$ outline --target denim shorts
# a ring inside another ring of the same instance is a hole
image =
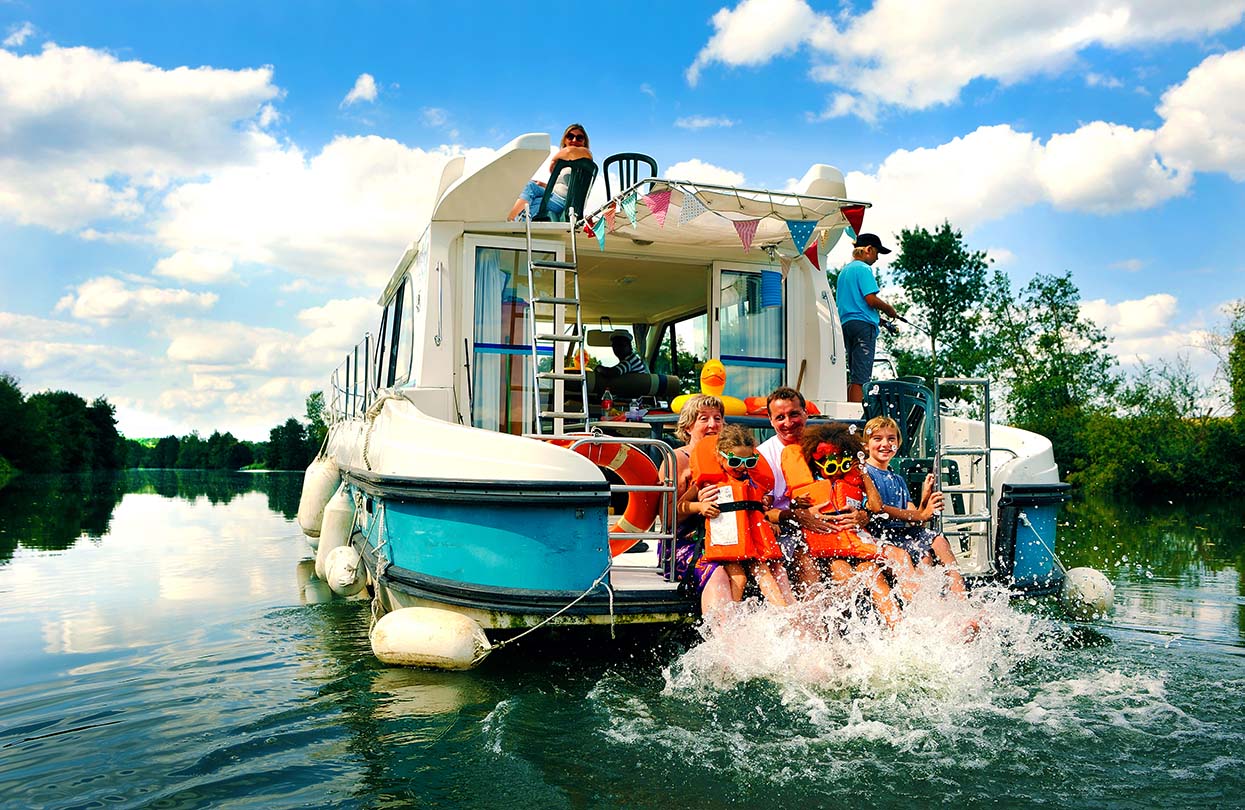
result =
[[[546,188],[533,180],[527,183],[520,195],[520,199],[527,201],[530,208],[530,212],[533,217],[538,213]],[[558,216],[565,209],[566,200],[555,193],[551,193],[546,211],[547,215],[551,218]],[[523,219],[525,215],[521,213],[518,219]]]
[[[848,380],[849,384],[865,385],[871,378],[879,326],[865,321],[850,320],[842,323],[842,327],[849,368]]]
[[[909,526],[883,529],[878,535],[882,543],[900,548],[908,553],[914,564],[919,564],[925,556],[933,554],[932,544],[939,534],[931,530],[918,526]]]

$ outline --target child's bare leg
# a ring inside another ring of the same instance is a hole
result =
[[[821,582],[821,572],[813,558],[806,551],[797,551],[793,562],[803,596],[807,597],[810,593],[812,588]]]
[[[780,606],[785,606],[789,604],[773,573],[769,562],[754,560],[747,563],[750,575],[755,579],[765,601]]]
[[[943,535],[938,535],[934,540],[932,546],[933,553],[945,569],[945,576],[947,577],[949,590],[961,599],[966,598],[966,590],[964,580],[958,569],[957,560],[946,539]]]
[[[904,549],[893,545],[884,545],[882,549],[886,565],[894,575],[901,595],[906,603],[911,603],[919,589],[917,573],[910,556]]]
[[[861,563],[856,570],[865,575],[869,584],[870,592],[875,606],[889,627],[893,627],[902,619],[902,615],[892,596],[891,589],[880,567],[872,563]]]
[[[712,573],[701,592],[701,615],[707,620],[711,620],[718,611],[732,602],[731,595],[731,585],[729,577],[723,566],[718,565]]]
[[[796,600],[793,591],[783,560],[769,560],[767,564],[774,578],[788,605],[794,604]]]
[[[737,602],[742,601],[743,595],[747,582],[747,573],[741,563],[737,562],[727,562],[722,565],[730,579],[731,595],[732,601]]]

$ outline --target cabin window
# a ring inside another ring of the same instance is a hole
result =
[[[472,424],[477,427],[515,434],[522,434],[529,424],[532,407],[531,382],[532,378],[529,323],[532,293],[528,289],[526,254],[524,250],[477,246],[475,250],[475,294],[472,381]],[[535,276],[536,296],[553,297],[554,273],[539,272]],[[544,371],[552,368],[552,352],[541,345],[540,369]],[[540,251],[533,254],[538,259],[556,260],[556,254],[550,251]],[[553,323],[537,321],[537,328],[542,334],[552,331]]]
[[[414,340],[414,318],[410,310],[413,304],[412,281],[407,277],[399,288],[398,306],[395,311],[395,331],[394,364],[395,372],[393,377],[395,386],[407,383],[411,380]]]
[[[718,356],[727,369],[725,395],[741,398],[766,394],[783,383],[786,366],[784,317],[785,309],[785,293],[779,284],[779,293],[771,300],[763,300],[761,272],[721,269],[719,276],[718,303]]]
[[[709,356],[709,350],[706,312],[702,312],[664,325],[654,359],[653,369],[655,373],[677,376],[680,380],[682,391],[693,392],[699,390],[699,371]]]
[[[376,388],[386,387],[389,383],[385,375],[388,368],[389,346],[387,328],[390,321],[392,300],[384,309],[375,344],[375,351],[373,379],[373,383]]]
[[[394,325],[400,325],[403,319],[406,285],[402,284],[398,288],[393,298],[386,307],[386,319],[390,327],[390,333],[385,342],[385,348],[382,354],[387,358],[387,362],[382,366],[382,387],[393,387],[398,369],[398,342],[402,330]]]

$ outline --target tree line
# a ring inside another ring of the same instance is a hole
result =
[[[293,417],[270,429],[268,442],[241,441],[230,432],[215,431],[205,439],[196,431],[183,436],[142,439],[126,438],[117,431],[114,406],[102,395],[88,404],[80,395],[62,390],[24,394],[16,377],[0,372],[0,487],[18,472],[37,474],[140,468],[237,470],[247,468],[303,470],[317,454],[327,429],[324,420],[323,394],[315,393],[306,399],[306,424]]]
[[[1172,362],[1141,363],[1131,375],[1120,370],[1106,332],[1082,313],[1080,293],[1068,272],[1037,275],[1017,292],[1005,272],[992,268],[986,253],[969,249],[959,231],[946,222],[938,228],[901,230],[897,255],[878,279],[903,288],[895,307],[912,323],[886,342],[899,374],[919,377],[931,383],[933,377],[986,377],[992,381],[993,418],[1049,437],[1066,480],[1093,492],[1139,498],[1245,494],[1245,300],[1233,303],[1228,327],[1203,346],[1219,356],[1219,370],[1213,383],[1202,383],[1183,355]],[[967,414],[981,415],[972,389],[952,393],[954,405]]]

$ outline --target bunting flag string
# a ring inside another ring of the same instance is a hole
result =
[[[698,197],[694,193],[684,192],[683,202],[679,217],[678,224],[681,226],[693,220],[708,210]]]
[[[603,215],[609,231],[615,230],[616,210],[612,207],[606,209]]]
[[[751,244],[757,230],[760,220],[758,219],[747,219],[743,220],[732,220],[733,224],[742,243],[745,252],[750,251]]]
[[[815,240],[803,251],[804,255],[813,266],[820,271],[821,265],[819,260],[818,251],[819,242]]]
[[[785,220],[795,247],[798,252],[803,252],[818,223],[818,220]]]
[[[636,211],[637,201],[637,194],[633,191],[625,195],[620,201],[620,203],[624,213],[628,218],[633,228],[637,223]]]
[[[664,223],[667,215],[671,197],[671,192],[668,188],[661,191],[655,191],[648,195],[645,195],[642,199],[646,206],[648,206],[660,227],[664,227]]]
[[[595,226],[596,236],[601,251],[605,251],[605,243],[607,227],[607,223],[602,219],[597,221]]]
[[[849,224],[854,234],[859,233],[863,226],[863,219],[865,211],[865,206],[845,206],[840,208],[840,212]]]

